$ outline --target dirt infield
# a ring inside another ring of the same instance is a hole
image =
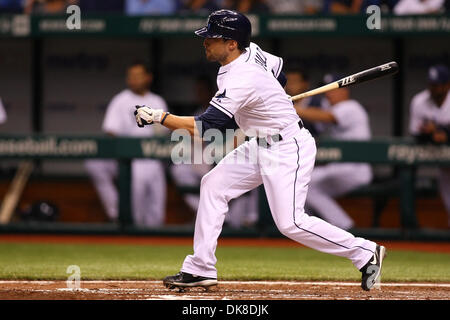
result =
[[[7,300],[199,300],[334,300],[450,300],[450,284],[412,283],[381,283],[380,288],[365,292],[360,288],[359,283],[347,282],[296,282],[274,281],[228,281],[220,282],[218,286],[208,292],[201,288],[197,288],[181,293],[176,290],[167,290],[160,281],[81,281],[79,290],[68,288],[66,282],[62,281],[0,281],[0,300]]]
[[[381,283],[380,288],[365,292],[360,287],[360,283],[352,282],[301,282],[279,281],[221,281],[218,286],[209,292],[199,288],[181,293],[176,290],[168,290],[163,286],[161,281],[81,281],[80,289],[69,289],[65,281],[44,281],[0,280],[0,300],[450,300],[450,283]],[[0,235],[0,242],[47,243],[75,243],[154,245],[192,245],[192,238],[99,236],[37,235]],[[219,246],[242,246],[287,247],[300,245],[287,239],[225,239],[219,239]],[[391,249],[446,253],[450,253],[450,243],[381,242]]]

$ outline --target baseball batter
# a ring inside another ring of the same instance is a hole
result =
[[[217,276],[215,251],[230,200],[263,184],[276,227],[286,236],[313,249],[347,258],[362,272],[362,288],[369,291],[380,277],[385,248],[371,241],[357,237],[318,218],[308,216],[304,211],[305,200],[315,160],[316,150],[315,141],[303,125],[283,87],[285,80],[282,72],[283,60],[264,51],[254,43],[250,43],[251,27],[250,21],[243,14],[228,10],[214,11],[208,18],[207,26],[194,32],[204,38],[205,57],[210,61],[219,62],[221,66],[217,76],[218,92],[212,99],[208,108],[202,115],[195,117],[180,117],[149,107],[139,107],[135,113],[139,127],[154,123],[160,123],[172,130],[181,129],[187,130],[193,135],[203,135],[207,129],[239,126],[246,134],[254,137],[225,156],[201,181],[200,200],[195,227],[193,254],[186,257],[179,273],[165,278],[163,284],[169,288],[206,287],[217,285]],[[251,159],[254,154],[258,155],[256,162]]]

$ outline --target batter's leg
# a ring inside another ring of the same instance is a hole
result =
[[[263,175],[262,177],[270,208],[275,222],[280,231],[286,236],[298,242],[316,250],[350,259],[357,269],[362,269],[375,254],[376,244],[365,239],[355,237],[351,234],[316,217],[308,216],[304,211],[305,201],[314,164],[316,151],[315,143],[308,131],[302,129],[300,134],[293,139],[292,143],[284,144],[279,151],[283,155],[276,175]]]
[[[202,178],[200,193],[200,200],[196,218],[194,238],[194,254],[187,256],[183,264],[181,271],[187,273],[210,278],[217,278],[217,271],[215,267],[216,261],[215,252],[217,244],[217,240],[222,230],[223,223],[228,209],[228,202],[246,192],[259,186],[262,182],[257,164],[251,163],[248,161],[242,161],[242,155],[248,154],[249,150],[249,142],[243,144],[229,154],[213,169]],[[237,164],[233,159],[241,159]]]

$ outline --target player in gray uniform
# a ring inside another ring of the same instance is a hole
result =
[[[354,222],[335,200],[336,197],[343,195],[361,186],[369,183],[372,178],[371,165],[364,163],[331,163],[318,167],[313,171],[305,206],[312,209],[325,220],[343,229],[348,230],[354,226]],[[369,140],[371,136],[369,118],[363,106],[355,100],[350,98],[350,92],[348,88],[341,88],[324,93],[328,107],[318,108],[295,107],[301,118],[316,123],[322,123],[328,125],[327,132],[329,137],[336,140]],[[324,78],[325,85],[343,78],[336,75],[328,74]]]
[[[172,130],[182,129],[194,136],[203,136],[212,128],[239,127],[250,139],[226,155],[201,181],[200,201],[196,219],[194,238],[194,253],[186,257],[179,273],[165,278],[162,283],[169,288],[206,287],[217,285],[217,276],[215,251],[228,208],[229,201],[263,184],[275,224],[285,236],[314,249],[350,259],[354,266],[362,272],[362,288],[369,291],[380,277],[385,248],[371,241],[357,237],[318,218],[307,215],[304,211],[304,204],[315,160],[316,150],[315,141],[309,132],[305,129],[290,100],[283,89],[284,83],[282,70],[283,60],[264,51],[254,43],[250,43],[251,25],[249,19],[236,11],[220,10],[210,14],[206,27],[196,31],[197,35],[205,38],[203,43],[207,60],[221,63],[217,76],[218,91],[205,113],[197,117],[182,117],[149,107],[138,107],[135,113],[138,127],[158,122]]]
[[[450,141],[450,73],[448,68],[443,65],[437,65],[429,68],[428,73],[428,88],[420,92],[413,97],[410,107],[410,122],[409,131],[415,137],[418,142],[447,143]],[[450,228],[450,168],[441,168],[438,179],[441,195],[448,214],[448,225]]]

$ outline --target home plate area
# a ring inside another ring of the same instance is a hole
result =
[[[450,300],[450,283],[384,283],[368,292],[361,290],[360,283],[352,282],[304,282],[282,281],[221,281],[217,286],[206,292],[203,288],[192,288],[185,292],[165,288],[161,281],[81,281],[78,288],[68,287],[66,281],[0,281],[0,300],[7,300],[194,300],[198,299],[205,300]]]

